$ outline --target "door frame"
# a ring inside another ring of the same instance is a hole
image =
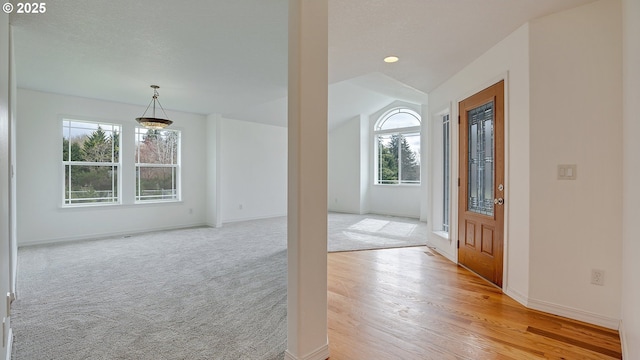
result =
[[[453,247],[456,264],[459,264],[457,241],[459,239],[458,228],[459,221],[458,217],[459,203],[458,189],[459,167],[459,146],[460,124],[452,119],[457,119],[460,114],[458,104],[462,101],[471,96],[501,81],[504,81],[504,187],[505,185],[504,197],[506,200],[504,206],[503,243],[503,273],[502,288],[504,292],[508,289],[509,251],[509,230],[510,188],[511,190],[509,175],[510,153],[509,155],[510,143],[509,135],[510,123],[509,98],[509,73],[506,71],[479,84],[457,97],[451,107],[451,117],[453,126],[450,131],[451,157],[450,172],[451,170],[450,203],[450,241]]]

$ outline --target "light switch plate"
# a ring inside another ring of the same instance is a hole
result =
[[[577,165],[575,164],[559,164],[557,172],[558,176],[558,180],[576,180],[577,174]]]

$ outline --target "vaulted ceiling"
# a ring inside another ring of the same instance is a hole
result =
[[[160,99],[166,109],[206,114],[219,113],[231,118],[286,126],[288,0],[196,0],[192,1],[144,0],[57,0],[48,3],[45,14],[11,14],[18,87],[147,106],[152,92],[148,85],[160,84]],[[592,0],[329,0],[329,126],[361,113],[371,113],[396,99],[417,103],[424,102],[425,95],[527,21],[534,18],[587,3]],[[388,55],[398,55],[401,61],[387,65],[381,60]]]

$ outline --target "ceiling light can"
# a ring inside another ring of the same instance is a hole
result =
[[[398,61],[400,59],[396,56],[388,56],[384,58],[384,62],[389,63],[394,63]]]

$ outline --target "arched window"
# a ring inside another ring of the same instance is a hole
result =
[[[421,118],[417,112],[408,108],[396,108],[385,113],[376,123],[374,127],[375,161],[375,184],[420,184],[420,140]]]

